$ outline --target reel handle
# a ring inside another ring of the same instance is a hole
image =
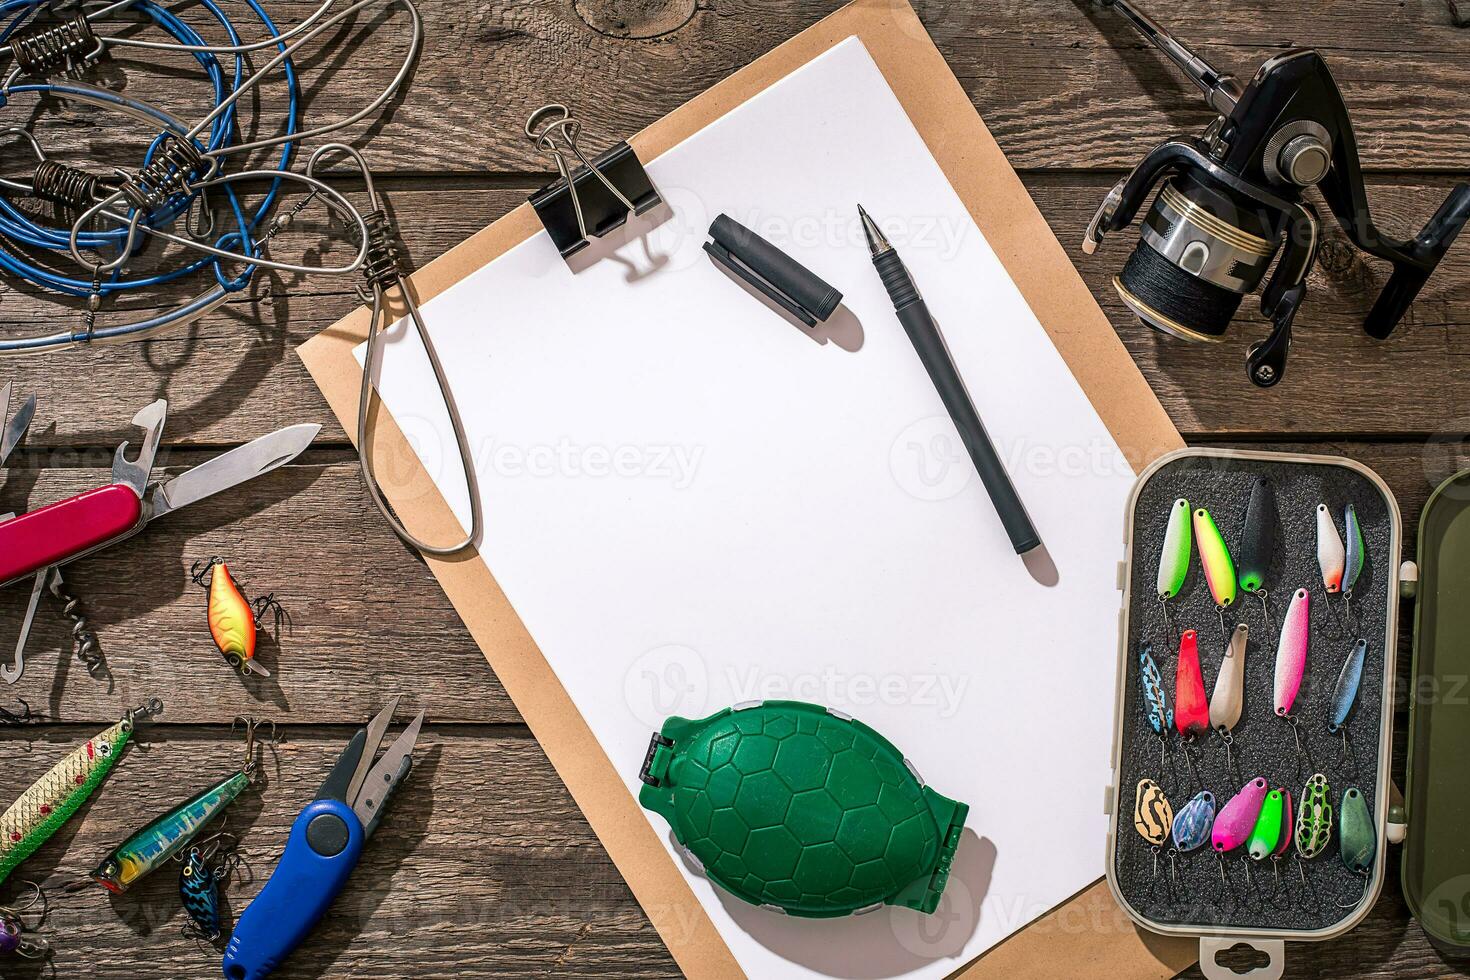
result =
[[[1364,322],[1364,331],[1376,339],[1385,339],[1392,333],[1470,217],[1470,184],[1459,184],[1447,197],[1441,206],[1416,237],[1403,248],[1404,258],[1393,258],[1394,270]]]

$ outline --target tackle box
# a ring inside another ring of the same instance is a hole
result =
[[[1107,880],[1118,903],[1140,927],[1160,934],[1199,937],[1201,969],[1210,980],[1242,976],[1215,960],[1218,953],[1244,943],[1264,953],[1268,962],[1244,976],[1273,980],[1285,972],[1285,941],[1321,941],[1341,936],[1368,915],[1384,884],[1386,845],[1404,834],[1390,767],[1400,594],[1410,592],[1419,575],[1413,563],[1401,562],[1402,518],[1392,491],[1370,468],[1341,457],[1190,448],[1162,456],[1141,474],[1127,503],[1124,557],[1117,580],[1122,593],[1112,775],[1108,792]],[[1152,847],[1134,827],[1135,790],[1142,778],[1160,783],[1176,814],[1202,788],[1214,794],[1216,813],[1255,777],[1290,791],[1294,808],[1308,779],[1319,771],[1328,777],[1335,821],[1330,845],[1312,861],[1299,861],[1292,844],[1279,860],[1254,861],[1239,851],[1218,857],[1208,844],[1185,855]],[[1242,591],[1233,606],[1218,612],[1195,550],[1186,582],[1176,597],[1161,604],[1156,580],[1169,510],[1178,497],[1209,511],[1232,553],[1236,552],[1252,487],[1260,476],[1271,480],[1278,516],[1274,556],[1265,580],[1266,598]],[[1181,630],[1196,630],[1205,691],[1211,693],[1231,629],[1247,623],[1243,714],[1226,739],[1199,735],[1187,750],[1173,728],[1164,747],[1147,721],[1140,678],[1139,646],[1151,643],[1170,707],[1175,703],[1175,667]],[[1346,505],[1354,505],[1365,543],[1366,564],[1350,597],[1325,593],[1317,555],[1317,507],[1326,503],[1340,532]],[[1289,722],[1273,712],[1273,676],[1280,625],[1295,590],[1309,591],[1311,631],[1306,673]],[[1337,815],[1347,788],[1358,787],[1369,805],[1378,844],[1368,875],[1356,875],[1339,859]],[[1413,818],[1431,814],[1410,795],[1410,839],[1427,852],[1416,863],[1418,892],[1430,884],[1424,866],[1445,860],[1439,849],[1450,850],[1470,874],[1470,847],[1442,825],[1439,838],[1421,830]],[[1340,671],[1356,638],[1369,641],[1357,698],[1340,735],[1328,732],[1330,700]],[[1426,510],[1426,530],[1465,514],[1452,557],[1449,535],[1441,535],[1444,560],[1470,561],[1469,477],[1457,502]],[[1420,711],[1415,725],[1440,724],[1436,740],[1461,743],[1470,732],[1470,717],[1432,718]],[[1437,653],[1470,677],[1470,649],[1439,643]],[[1422,634],[1416,669],[1438,669],[1431,630]],[[1457,800],[1470,800],[1470,773],[1462,772]],[[1456,920],[1470,941],[1470,902]],[[1454,615],[1470,627],[1470,603],[1460,603]],[[1404,886],[1411,892],[1407,853]],[[1411,795],[1430,789],[1414,781]],[[1436,615],[1426,603],[1420,617]],[[1417,759],[1431,751],[1415,745]]]

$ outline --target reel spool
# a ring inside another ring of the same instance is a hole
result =
[[[1312,49],[1291,49],[1264,62],[1248,84],[1219,72],[1125,0],[1101,0],[1174,61],[1205,92],[1206,102],[1220,114],[1200,137],[1180,137],[1161,144],[1109,192],[1084,234],[1083,251],[1091,255],[1106,234],[1130,225],[1155,187],[1160,186],[1141,228],[1141,239],[1113,284],[1121,299],[1146,325],[1192,342],[1220,342],[1243,299],[1266,281],[1261,297],[1261,312],[1274,324],[1270,336],[1247,351],[1247,375],[1256,386],[1272,387],[1284,376],[1294,317],[1305,294],[1305,280],[1316,258],[1321,221],[1304,192],[1317,186],[1339,225],[1359,250],[1392,263],[1394,270],[1363,325],[1369,335],[1382,340],[1393,331],[1470,216],[1470,185],[1458,184],[1416,238],[1403,242],[1382,234],[1371,218],[1349,113],[1325,61]]]

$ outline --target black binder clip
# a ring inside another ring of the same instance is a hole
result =
[[[530,201],[564,260],[587,246],[589,237],[601,237],[626,223],[630,215],[642,215],[662,202],[631,146],[625,140],[589,159],[579,147],[580,123],[563,104],[545,104],[530,115],[525,126],[526,135],[535,145],[553,155],[560,178],[529,197]],[[573,171],[566,156],[569,149],[581,163]]]

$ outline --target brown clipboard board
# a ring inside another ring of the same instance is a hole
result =
[[[645,163],[848,37],[861,39],[962,201],[1028,302],[1135,470],[1184,443],[907,0],[855,0],[628,139]],[[681,969],[692,978],[741,977],[742,972],[678,868],[482,560],[473,552],[447,559],[427,558],[430,568]],[[1051,980],[1056,977],[1169,978],[1196,961],[1197,947],[1190,941],[1153,936],[1134,929],[1101,880],[956,972],[956,976],[1002,980]],[[457,540],[462,529],[387,411],[379,409],[371,421],[374,458],[385,493],[407,527],[429,540]],[[299,347],[299,355],[348,433],[355,433],[361,370],[351,351],[365,339],[370,311],[362,307]],[[423,303],[543,229],[530,205],[525,203],[412,275],[412,288]]]

